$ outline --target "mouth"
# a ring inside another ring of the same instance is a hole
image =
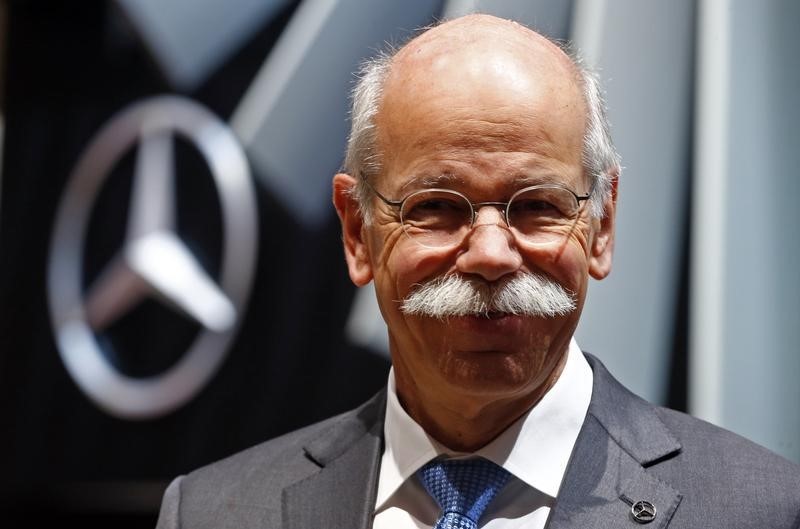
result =
[[[503,311],[487,311],[483,312],[476,312],[456,317],[451,317],[445,318],[448,322],[459,318],[473,321],[478,323],[483,322],[496,322],[502,320],[517,318],[520,316],[518,315]]]
[[[528,318],[508,312],[500,311],[488,311],[486,312],[478,312],[457,317],[451,317],[446,319],[446,325],[458,334],[469,335],[493,336],[497,338],[514,336],[527,327]]]

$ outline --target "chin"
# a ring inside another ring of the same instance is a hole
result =
[[[477,395],[502,394],[513,394],[523,392],[527,389],[534,390],[536,380],[546,378],[529,358],[524,359],[513,353],[497,351],[472,351],[468,352],[450,352],[439,365],[442,376],[454,389]]]

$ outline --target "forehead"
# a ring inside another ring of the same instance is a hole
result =
[[[459,165],[481,169],[481,165],[512,173],[542,165],[542,171],[580,164],[585,116],[584,103],[574,66],[562,52],[546,39],[510,22],[491,20],[486,24],[469,20],[455,28],[438,27],[411,42],[397,54],[385,84],[384,93],[376,120],[379,150],[383,159],[384,173],[393,178],[420,170],[457,170]]]

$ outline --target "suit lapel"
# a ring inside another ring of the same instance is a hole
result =
[[[630,512],[635,502],[646,501],[656,507],[656,517],[647,525],[648,529],[665,529],[681,500],[680,493],[653,475],[648,468],[677,454],[681,448],[680,444],[657,416],[654,407],[629,392],[616,381],[595,358],[588,357],[594,373],[592,401],[548,523],[547,529],[570,529],[588,527],[596,529],[640,526]]]
[[[382,447],[383,421],[385,410],[385,393],[381,393],[355,413],[347,416],[315,441],[304,448],[307,456],[319,466],[319,471],[283,490],[283,518],[287,528],[299,529],[316,528],[368,529],[371,525],[377,487],[378,475]]]
[[[616,381],[595,358],[587,355],[594,372],[592,401],[547,525],[547,529],[571,529],[588,527],[599,529],[640,526],[631,515],[631,506],[638,501],[647,501],[656,507],[656,518],[647,525],[648,529],[666,529],[682,498],[678,491],[649,472],[648,468],[676,455],[681,449],[680,444],[656,415],[654,407],[629,392]],[[314,442],[303,449],[320,470],[283,490],[283,516],[286,528],[367,529],[371,526],[383,442],[382,435],[385,407],[385,393],[381,393],[354,414],[348,414]]]

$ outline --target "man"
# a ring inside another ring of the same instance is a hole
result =
[[[734,435],[687,416],[650,405],[621,387],[595,358],[583,355],[572,338],[586,294],[589,275],[600,280],[610,273],[619,164],[609,136],[596,80],[547,39],[512,22],[478,14],[449,21],[419,35],[395,54],[368,63],[355,92],[345,173],[333,177],[334,203],[342,223],[345,254],[352,281],[361,287],[373,280],[381,311],[388,326],[393,367],[387,390],[354,411],[269,442],[175,480],[166,492],[159,527],[485,528],[605,528],[650,523],[653,528],[800,528],[800,470],[794,465]]]

